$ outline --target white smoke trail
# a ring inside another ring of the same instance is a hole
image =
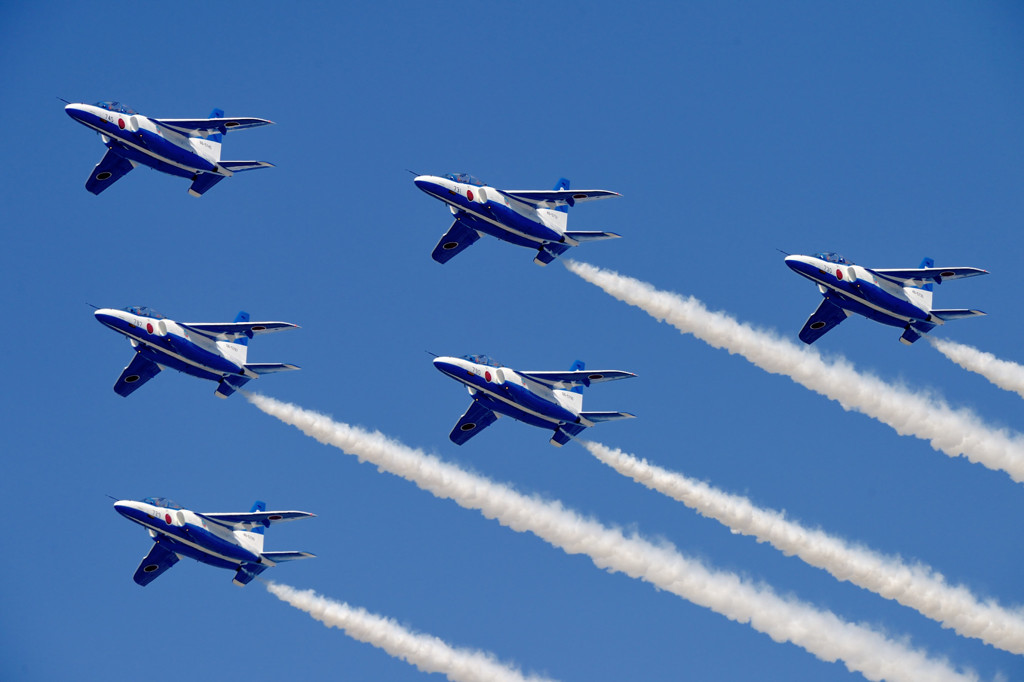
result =
[[[914,609],[963,636],[976,638],[1003,650],[1024,655],[1024,609],[1009,611],[992,601],[982,604],[965,586],[949,586],[942,576],[923,564],[906,565],[898,558],[881,555],[865,547],[851,545],[820,530],[808,529],[786,519],[783,513],[758,508],[745,497],[729,494],[675,472],[652,465],[646,461],[595,442],[579,440],[581,444],[598,459],[618,472],[670,497],[740,533],[770,544],[787,555],[796,555],[810,565],[824,569],[838,579],[847,581]]]
[[[950,408],[945,402],[858,372],[844,359],[824,360],[813,348],[801,347],[768,331],[756,329],[723,313],[710,311],[697,299],[659,290],[647,283],[584,263],[564,261],[569,270],[618,299],[640,308],[659,321],[666,321],[683,333],[691,334],[712,346],[737,354],[769,373],[783,374],[807,388],[838,402],[844,409],[858,411],[892,427],[899,435],[910,435],[929,441],[932,447],[952,457],[964,456],[991,469],[1006,471],[1016,482],[1024,482],[1024,438],[1021,434],[988,426],[970,410]]]
[[[1024,398],[1024,366],[1011,362],[1002,360],[991,354],[972,347],[947,340],[930,337],[926,337],[933,346],[949,359],[966,370],[979,374],[1001,389],[1015,392]]]
[[[667,542],[657,545],[635,535],[626,538],[620,530],[610,528],[562,507],[561,503],[523,495],[507,487],[390,439],[379,432],[371,433],[290,404],[259,395],[244,394],[258,408],[323,443],[331,445],[412,482],[440,498],[451,499],[464,508],[474,509],[517,532],[530,532],[570,554],[587,554],[598,567],[638,578],[771,636],[777,642],[791,641],[826,662],[842,660],[848,669],[862,673],[868,680],[961,680],[978,678],[956,671],[947,662],[930,659],[925,653],[888,638],[866,626],[845,622],[829,611],[821,611],[804,602],[776,595],[769,587],[750,584],[735,574],[713,571],[700,562],[683,556]]]
[[[500,662],[491,654],[480,651],[453,647],[437,637],[410,631],[393,620],[341,602],[334,601],[316,594],[313,590],[301,591],[288,586],[267,581],[267,589],[278,598],[307,613],[327,626],[339,628],[354,639],[378,647],[394,657],[406,661],[425,673],[442,673],[454,682],[543,682],[549,679],[533,675],[525,676],[517,669]]]

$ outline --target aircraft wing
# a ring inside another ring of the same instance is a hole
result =
[[[261,556],[269,560],[275,564],[280,563],[308,558],[314,558],[317,556],[309,552],[293,551],[275,551],[273,552],[263,552]]]
[[[296,370],[301,368],[293,364],[285,363],[247,363],[245,367],[257,374],[261,375]]]
[[[128,366],[122,371],[113,388],[117,394],[126,397],[136,390],[149,380],[158,374],[161,370],[160,366],[137,351]]]
[[[256,334],[269,333],[298,327],[298,325],[284,322],[234,322],[230,323],[178,323],[184,328],[220,341],[232,341],[244,337],[251,338]]]
[[[86,189],[94,195],[98,195],[134,168],[132,163],[112,150],[108,150],[99,163],[93,170],[86,184]]]
[[[172,551],[164,547],[158,540],[153,545],[149,552],[139,565],[133,577],[134,581],[141,586],[146,586],[179,561],[179,557]]]
[[[269,167],[274,167],[274,165],[268,162],[262,161],[220,161],[218,165],[232,172],[238,172]]]
[[[814,312],[807,320],[799,333],[799,337],[805,344],[811,344],[840,323],[849,315],[846,311],[825,298]]]
[[[870,269],[871,272],[881,277],[905,286],[919,287],[933,282],[940,283],[944,280],[949,280],[987,274],[986,270],[970,267],[936,268],[897,269]]]
[[[225,133],[231,130],[239,130],[273,124],[273,121],[257,118],[242,118],[184,119],[150,119],[161,125],[183,134],[188,135],[194,133]]]
[[[431,255],[436,262],[443,264],[467,248],[480,238],[480,234],[474,229],[461,220],[457,218],[435,246]]]
[[[604,190],[498,190],[498,191],[515,199],[544,208],[555,208],[561,206],[574,206],[575,203],[612,197],[622,196],[615,192]]]
[[[589,386],[593,383],[596,383],[634,377],[634,373],[616,370],[587,370],[583,371],[517,371],[518,374],[556,389],[567,390],[577,386]]]
[[[195,513],[200,517],[223,526],[235,529],[242,530],[259,525],[267,527],[273,524],[304,518],[314,517],[315,514],[299,511],[263,511],[259,512],[235,513]]]
[[[451,432],[449,438],[458,445],[462,445],[472,437],[494,422],[498,418],[495,413],[474,400],[466,412],[459,420]]]

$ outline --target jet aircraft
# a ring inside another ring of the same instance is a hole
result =
[[[568,208],[580,202],[619,196],[616,192],[601,190],[569,190],[569,180],[561,178],[553,190],[502,190],[489,186],[471,175],[460,173],[441,176],[420,175],[413,181],[422,191],[448,204],[455,220],[432,251],[432,258],[439,263],[445,263],[486,234],[507,242],[538,250],[534,262],[540,265],[548,264],[569,248],[583,242],[619,238],[617,233],[597,231],[566,231]]]
[[[315,516],[311,513],[299,511],[266,511],[265,503],[257,501],[249,513],[200,513],[187,510],[169,499],[147,497],[141,501],[121,500],[115,502],[114,509],[130,520],[145,527],[155,542],[136,570],[133,579],[139,586],[146,586],[185,556],[203,563],[236,571],[233,583],[243,587],[269,567],[288,561],[315,557],[311,553],[294,551],[267,552],[263,550],[265,529],[272,524]]]
[[[936,326],[952,320],[984,315],[982,311],[967,309],[936,309],[932,307],[933,285],[948,280],[987,274],[985,270],[968,267],[936,268],[931,258],[925,258],[918,269],[871,269],[856,265],[835,253],[820,253],[813,256],[788,255],[784,261],[794,271],[816,283],[824,299],[805,323],[798,336],[806,344],[812,343],[854,313],[888,325],[903,328],[900,342],[909,345]]]
[[[265,161],[221,161],[222,137],[230,130],[238,130],[272,124],[269,120],[254,118],[225,118],[222,110],[214,109],[209,119],[159,119],[146,117],[114,100],[94,104],[68,103],[65,112],[77,121],[99,133],[107,151],[88,179],[86,189],[97,196],[139,164],[170,174],[192,179],[189,194],[199,197],[223,179],[238,172],[273,166]]]
[[[249,381],[265,374],[299,369],[296,365],[279,363],[247,363],[247,343],[256,334],[268,333],[298,327],[287,322],[250,322],[248,312],[240,312],[233,323],[178,323],[145,306],[133,306],[121,310],[105,308],[95,310],[95,317],[104,325],[128,337],[135,354],[114,385],[114,392],[126,397],[167,367],[198,377],[219,382],[215,395],[226,398]]]
[[[458,421],[449,436],[454,443],[461,445],[492,423],[502,414],[525,423],[554,431],[550,443],[560,447],[585,429],[599,422],[633,418],[633,414],[622,412],[582,412],[582,388],[598,382],[634,377],[632,373],[617,370],[585,371],[585,363],[577,360],[569,371],[517,371],[504,366],[483,355],[468,355],[461,358],[437,357],[432,361],[439,371],[466,385],[473,400],[467,411]]]

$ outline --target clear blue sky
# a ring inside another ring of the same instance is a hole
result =
[[[250,359],[299,363],[303,371],[262,378],[254,389],[388,434],[477,472],[676,546],[684,553],[889,632],[983,675],[1024,678],[1023,659],[954,634],[908,609],[830,577],[619,476],[575,445],[555,450],[541,431],[503,419],[461,449],[446,438],[469,399],[424,353],[486,353],[520,369],[567,369],[573,360],[636,372],[639,378],[589,389],[586,408],[634,411],[637,420],[598,426],[588,435],[878,550],[921,561],[1007,606],[1022,605],[1024,489],[1006,475],[954,458],[646,317],[555,265],[539,269],[528,251],[485,238],[443,267],[428,255],[451,219],[445,208],[416,189],[408,172],[471,172],[498,187],[549,189],[559,177],[624,195],[571,210],[570,228],[618,231],[622,240],[584,245],[571,255],[704,300],[710,307],[793,337],[821,296],[786,267],[779,252],[839,251],[864,266],[915,267],[926,254],[939,264],[983,267],[992,275],[938,287],[937,306],[982,308],[990,316],[943,326],[934,333],[1022,362],[1019,286],[1024,210],[1024,11],[1015,3],[521,3],[249,3],[235,7],[183,4],[8,3],[0,12],[0,119],[4,140],[2,293],[6,318],[1,493],[6,554],[0,573],[0,678],[34,680],[140,677],[169,666],[210,679],[423,679],[423,673],[292,609],[257,585],[235,588],[230,573],[184,561],[144,590],[130,579],[151,540],[118,515],[106,497],[168,496],[200,512],[247,510],[255,498],[319,516],[270,531],[267,548],[310,550],[320,558],[275,568],[267,576],[399,619],[412,627],[564,680],[843,680],[863,678],[726,618],[499,525],[314,441],[258,411],[239,396],[217,401],[212,384],[167,371],[127,400],[110,389],[132,352],[126,341],[96,323],[88,306],[145,304],[184,322],[231,320],[239,309],[303,328],[255,340]],[[194,200],[185,181],[140,168],[97,198],[83,184],[104,150],[96,136],[66,116],[58,96],[75,102],[117,99],[152,117],[198,117],[219,106],[230,115],[268,117],[278,125],[227,136],[224,158],[269,160],[278,167],[239,175]],[[928,389],[996,424],[1023,431],[1021,399],[957,368],[925,343],[902,347],[896,330],[855,318],[821,340],[820,347],[890,381]]]

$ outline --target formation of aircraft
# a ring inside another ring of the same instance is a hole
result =
[[[632,414],[624,412],[582,412],[582,389],[595,383],[633,377],[632,373],[616,370],[586,371],[583,361],[576,361],[569,371],[517,371],[504,366],[483,355],[468,355],[463,357],[437,357],[432,361],[438,370],[465,385],[473,399],[467,411],[458,421],[449,436],[454,443],[461,445],[492,423],[501,415],[507,415],[516,420],[554,432],[550,442],[559,447],[595,423],[632,418]]]
[[[215,396],[226,398],[251,380],[265,374],[299,369],[296,365],[280,363],[249,363],[247,359],[248,341],[255,335],[296,328],[294,324],[283,322],[250,322],[248,313],[241,311],[232,323],[178,323],[145,306],[132,306],[121,310],[108,308],[97,309],[94,314],[98,321],[128,338],[136,353],[113,387],[115,392],[126,397],[167,367],[201,378],[218,382]]]
[[[581,202],[620,196],[608,190],[570,190],[568,179],[560,179],[553,190],[502,190],[487,185],[470,174],[458,173],[441,176],[421,175],[413,179],[416,186],[426,193],[446,203],[455,219],[433,250],[432,258],[439,263],[445,263],[486,234],[507,242],[537,250],[534,262],[540,265],[547,265],[569,248],[584,242],[617,238],[617,233],[598,231],[567,231],[568,207]]]
[[[936,326],[948,321],[984,315],[983,311],[968,309],[937,309],[932,307],[933,285],[943,281],[987,274],[985,270],[969,267],[935,268],[932,258],[925,258],[918,269],[870,269],[856,265],[835,253],[820,253],[813,256],[788,255],[784,261],[794,271],[816,283],[824,298],[800,331],[799,338],[809,345],[854,313],[888,325],[903,328],[900,342],[909,345]]]
[[[284,562],[315,557],[311,553],[294,551],[264,552],[264,531],[272,524],[315,516],[311,513],[299,511],[267,511],[264,502],[257,501],[249,513],[201,513],[188,510],[168,499],[147,497],[141,501],[121,500],[115,502],[114,509],[128,519],[146,528],[155,542],[136,570],[133,579],[139,586],[146,586],[185,556],[206,564],[235,571],[234,584],[244,586],[268,568]]]
[[[68,103],[64,110],[70,117],[100,134],[107,152],[89,176],[86,187],[89,192],[98,195],[139,164],[173,175],[192,179],[188,194],[198,197],[225,178],[238,172],[273,166],[265,161],[227,161],[221,159],[222,138],[230,130],[239,130],[272,124],[269,120],[257,118],[225,118],[222,110],[214,109],[209,119],[160,119],[146,117],[114,100],[94,104]]]

